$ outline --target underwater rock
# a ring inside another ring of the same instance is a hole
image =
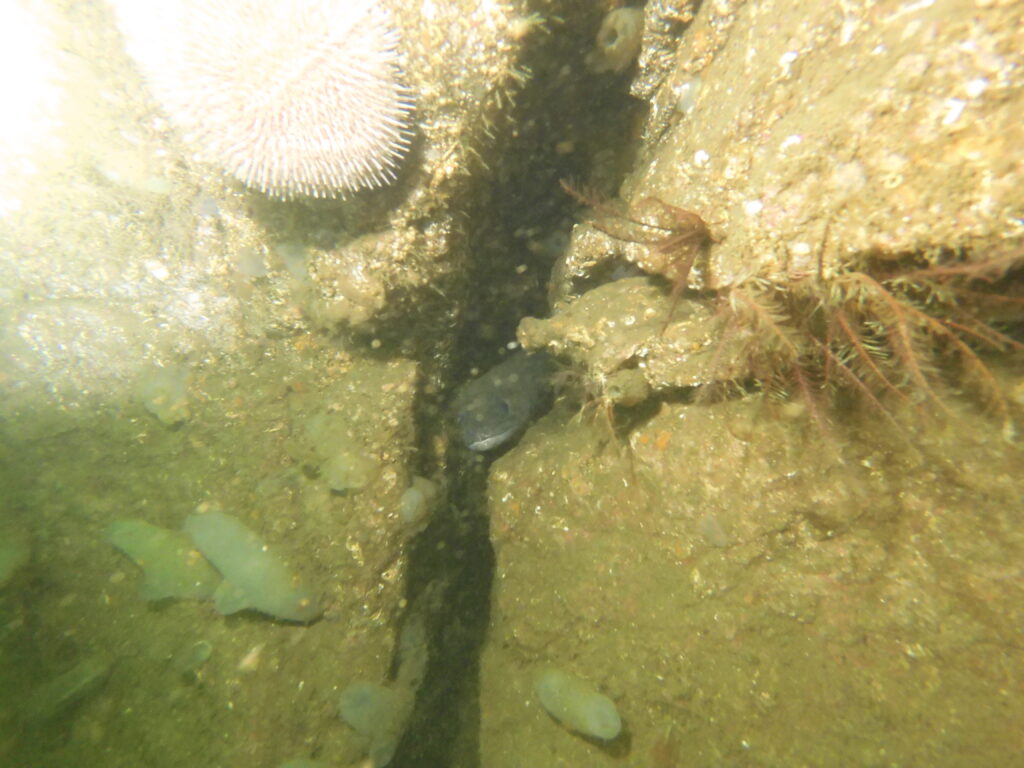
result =
[[[211,598],[221,581],[220,575],[195,548],[187,534],[162,528],[141,520],[129,519],[112,522],[107,531],[107,539],[118,549],[134,561],[144,571],[144,582],[140,592],[145,600],[159,600],[167,598],[188,598],[200,600]]]
[[[673,311],[669,293],[647,277],[629,277],[599,286],[585,293],[547,319],[525,318],[520,324],[517,335],[524,348],[532,350],[545,349],[570,362],[595,382],[606,382],[620,371],[634,368],[642,373],[651,389],[655,391],[672,387],[687,387],[718,380],[730,380],[743,376],[742,361],[731,353],[735,340],[718,340],[713,323],[714,309],[707,301],[680,299]],[[635,404],[637,397],[646,396],[634,373],[617,382],[630,390],[621,394]]]
[[[605,394],[609,402],[614,405],[631,406],[641,403],[650,396],[651,389],[642,370],[626,368],[617,371],[609,376],[605,384]]]
[[[312,592],[296,580],[281,559],[269,549],[258,536],[234,517],[218,512],[189,515],[184,527],[192,537],[200,551],[215,565],[225,579],[214,595],[215,605],[219,612],[226,615],[251,608],[279,619],[300,622],[310,622],[319,615],[320,609]]]
[[[535,678],[534,689],[538,699],[549,714],[565,727],[586,736],[607,741],[616,738],[622,730],[621,718],[613,701],[596,690],[587,682],[554,668],[547,668],[540,671]]]
[[[460,388],[453,402],[452,408],[463,441],[471,450],[482,452],[501,446],[522,431],[543,406],[550,388],[551,360],[546,354],[517,353]]]
[[[386,286],[381,275],[381,265],[387,261],[396,245],[395,238],[392,232],[366,234],[342,246],[327,250],[310,249],[308,282],[300,300],[305,312],[319,328],[335,328],[343,322],[353,326],[363,325],[378,315],[386,306]]]

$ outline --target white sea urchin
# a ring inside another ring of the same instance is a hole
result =
[[[129,52],[136,58],[164,109],[204,159],[217,164],[248,185],[285,200],[300,195],[331,197],[389,182],[408,144],[408,122],[413,100],[401,81],[396,49],[398,40],[386,11],[374,0],[169,0],[156,4],[119,0],[114,3]]]

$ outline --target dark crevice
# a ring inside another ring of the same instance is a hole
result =
[[[486,200],[467,227],[471,254],[469,288],[456,338],[447,394],[423,400],[419,417],[422,471],[428,475],[434,463],[443,466],[447,501],[436,509],[431,523],[410,546],[406,587],[406,617],[425,610],[429,662],[407,729],[391,764],[398,768],[479,767],[479,658],[486,641],[495,561],[489,538],[486,489],[488,470],[496,455],[474,453],[460,445],[439,402],[449,402],[458,385],[504,359],[521,317],[547,315],[547,285],[552,266],[567,245],[576,206],[558,185],[561,178],[582,178],[598,157],[606,158],[602,185],[610,195],[616,192],[629,161],[621,157],[621,138],[639,115],[641,105],[627,95],[628,77],[588,73],[583,62],[600,24],[600,8],[581,2],[537,9],[548,18],[549,32],[534,31],[526,43],[521,62],[533,75],[516,97],[515,107],[498,140],[500,149],[478,198]],[[446,456],[431,459],[431,446],[438,434],[448,436]],[[557,21],[556,15],[575,20],[571,25]],[[423,360],[429,370],[435,363]]]

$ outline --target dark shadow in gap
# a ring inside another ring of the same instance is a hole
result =
[[[437,510],[434,520],[410,547],[406,616],[425,610],[429,661],[425,677],[419,688],[411,718],[390,765],[394,768],[441,768],[447,766],[478,768],[480,764],[479,731],[479,660],[489,622],[491,589],[494,569],[494,555],[490,544],[485,492],[488,464],[475,455],[451,461],[450,466],[461,468],[452,479],[448,507]]]

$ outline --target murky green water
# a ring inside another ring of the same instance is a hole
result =
[[[8,9],[9,51],[35,96],[10,112],[31,118],[25,156],[4,154],[0,230],[0,766],[53,767],[508,766],[1015,766],[1021,758],[1024,591],[1020,436],[1022,412],[1020,189],[1021,30],[1008,3],[876,3],[836,10],[798,2],[648,2],[601,24],[608,7],[570,0],[528,7],[418,3],[392,8],[405,80],[417,103],[408,152],[392,185],[342,201],[282,202],[245,189],[193,158],[127,57],[112,11],[101,3],[56,2]],[[516,344],[551,352],[555,370],[524,368],[484,416],[511,429],[458,422],[459,388],[515,354]],[[554,403],[519,434],[520,396],[531,417],[550,387]],[[273,61],[271,32],[246,44]],[[39,70],[28,67],[36,47],[51,58]]]

